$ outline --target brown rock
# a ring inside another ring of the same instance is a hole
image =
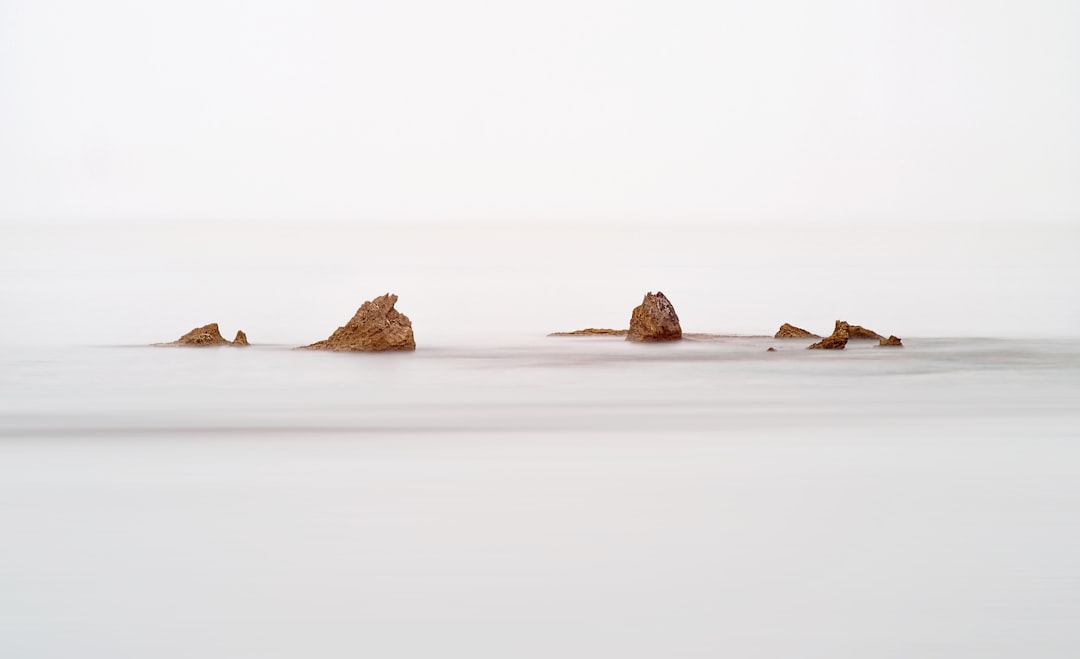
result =
[[[350,321],[344,326],[337,329],[328,339],[312,344],[306,348],[335,351],[360,351],[371,352],[397,350],[415,350],[415,343],[411,323],[408,317],[394,309],[398,296],[389,293],[364,303]]]
[[[900,338],[894,335],[890,335],[887,339],[883,338],[879,340],[879,347],[904,347]]]
[[[873,331],[857,325],[849,325],[849,338],[852,340],[882,340],[884,337]]]
[[[620,330],[603,328],[587,328],[584,329],[566,332],[557,332],[549,334],[548,336],[627,336],[628,330],[624,329]]]
[[[848,323],[841,320],[837,320],[835,325],[834,332],[828,337],[817,343],[808,346],[808,349],[820,349],[833,350],[844,349],[849,338],[850,328]]]
[[[238,331],[236,340],[232,344],[221,336],[218,323],[213,323],[193,329],[175,342],[154,345],[204,347],[210,346],[231,345],[244,346],[248,345],[246,336],[242,331]]]
[[[800,339],[813,338],[821,338],[820,336],[803,329],[799,328],[787,323],[784,323],[773,337],[776,338],[796,338]]]
[[[641,305],[633,310],[629,329],[625,340],[641,342],[653,342],[674,341],[682,339],[682,332],[678,317],[673,306],[663,293],[658,291],[655,295],[651,292],[646,294]]]
[[[776,349],[773,347],[769,347],[767,350],[767,352],[776,352]]]
[[[174,345],[187,346],[206,346],[227,345],[229,342],[221,336],[218,323],[212,323],[210,324],[196,328],[185,334],[176,341]]]

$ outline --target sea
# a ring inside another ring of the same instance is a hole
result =
[[[634,344],[617,337],[515,336],[504,340],[424,342],[413,353],[357,354],[314,352],[261,343],[248,327],[254,346],[195,349],[138,345],[0,346],[0,657],[138,659],[414,657],[523,658],[1076,658],[1080,646],[1080,343],[1060,338],[905,337],[903,349],[852,341],[844,351],[806,351],[806,341],[716,335],[669,344]]]

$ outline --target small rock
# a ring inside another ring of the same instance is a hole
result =
[[[820,336],[803,329],[784,322],[774,336],[774,338],[797,338],[801,339],[810,338],[821,338]]]
[[[835,350],[844,349],[849,338],[850,327],[848,323],[837,319],[833,334],[819,342],[808,346],[808,349],[816,349]]]
[[[773,347],[769,347],[767,350],[767,352],[776,352],[776,349]]]
[[[242,330],[238,330],[236,335],[231,345],[240,346],[248,346],[250,345],[247,339],[246,335]]]
[[[682,332],[680,322],[672,304],[660,291],[654,294],[650,292],[646,294],[641,305],[633,309],[626,340],[640,342],[653,342],[676,341],[682,339]]]
[[[623,336],[627,335],[629,330],[625,329],[620,330],[603,328],[587,328],[584,329],[566,332],[555,332],[548,335],[549,336]]]
[[[216,322],[194,329],[180,337],[174,344],[182,346],[208,346],[225,345],[229,343],[220,333],[219,327]]]
[[[890,335],[887,339],[883,338],[879,340],[879,347],[904,347],[900,338],[894,335]]]
[[[849,338],[852,340],[881,340],[885,338],[883,336],[873,331],[858,325],[849,325]]]

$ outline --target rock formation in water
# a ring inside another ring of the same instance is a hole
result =
[[[249,344],[246,335],[242,330],[238,330],[236,335],[231,345],[238,346],[249,346]]]
[[[566,332],[553,332],[547,336],[626,336],[629,330],[624,329],[620,330],[604,328],[588,328],[584,329]]]
[[[658,291],[655,295],[651,292],[646,294],[641,305],[633,310],[629,329],[625,340],[641,342],[653,342],[674,341],[682,339],[682,332],[679,320],[673,306],[663,293]]]
[[[766,352],[776,352],[776,349],[773,347],[769,347]]]
[[[389,293],[363,303],[351,320],[344,326],[338,328],[328,339],[306,346],[310,349],[337,351],[352,351],[373,352],[399,350],[416,350],[415,342],[410,319],[393,308],[399,297]]]
[[[904,347],[900,338],[893,335],[891,335],[887,338],[881,338],[879,341],[879,347]]]
[[[160,345],[190,346],[197,347],[229,345],[248,345],[246,337],[242,331],[238,331],[236,342],[231,343],[222,336],[217,323],[210,324],[196,328],[185,334],[176,341]],[[241,343],[239,339],[243,339]]]
[[[873,331],[858,325],[849,325],[849,339],[854,340],[875,340],[879,341],[886,338],[881,335]]]
[[[823,339],[821,341],[808,346],[808,349],[816,349],[835,350],[844,349],[849,339],[850,327],[848,323],[841,320],[836,320],[834,331],[830,336]]]
[[[803,329],[784,322],[774,336],[774,338],[795,338],[799,339],[816,338],[821,338],[820,336]]]

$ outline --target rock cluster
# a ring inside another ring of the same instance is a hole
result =
[[[820,336],[798,327],[792,325],[788,323],[784,323],[779,329],[774,336],[774,338],[795,338],[799,339],[814,338],[821,338]]]
[[[660,291],[654,294],[650,292],[645,295],[642,304],[633,309],[626,341],[653,342],[676,341],[682,339],[682,332],[679,320],[672,304]]]
[[[835,350],[844,349],[850,337],[850,327],[848,323],[841,320],[837,320],[832,334],[818,342],[808,346],[808,349],[816,349]]]
[[[338,328],[328,339],[311,344],[306,348],[321,350],[374,352],[400,350],[415,350],[416,346],[410,319],[393,308],[399,297],[389,293],[363,303],[351,320],[344,326]]]
[[[217,322],[200,327],[196,328],[185,334],[176,341],[165,345],[201,347],[227,345],[242,346],[249,346],[246,336],[242,331],[238,331],[236,341],[230,342],[221,335]]]

